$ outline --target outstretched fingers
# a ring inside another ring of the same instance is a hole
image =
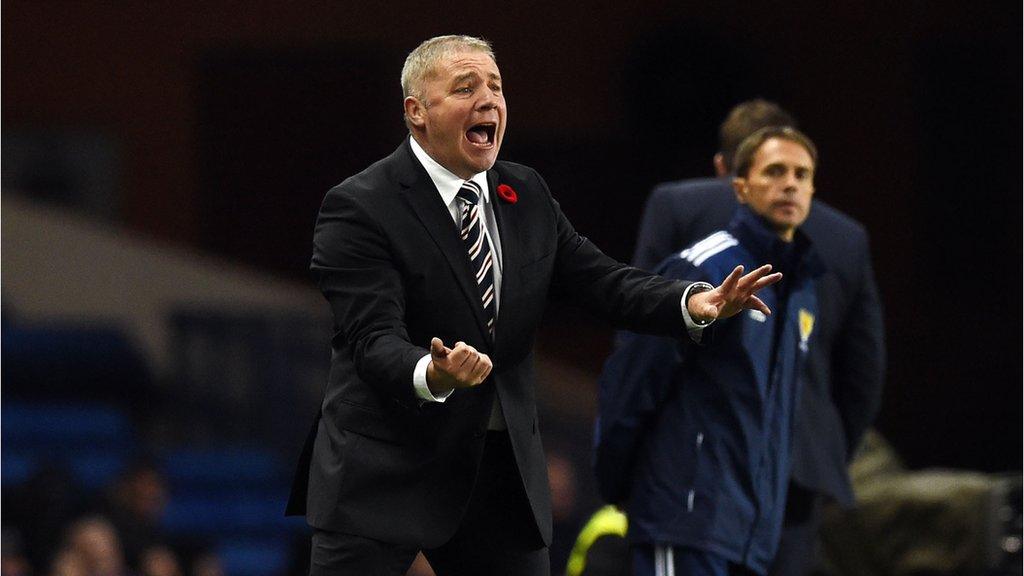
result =
[[[754,282],[752,292],[756,292],[781,280],[783,275],[779,272],[766,275]]]
[[[767,305],[754,294],[760,290],[775,283],[782,279],[782,274],[778,272],[774,273],[770,273],[772,267],[768,263],[758,268],[740,279],[739,295],[743,300],[742,307],[746,309],[755,309],[767,315],[771,315],[771,311]]]
[[[770,264],[765,264],[738,279],[737,284],[737,289],[745,291],[753,291],[756,283],[767,275],[768,275],[772,268]]]
[[[730,294],[734,290],[735,290],[743,274],[744,268],[742,265],[737,265],[724,280],[719,287],[722,294]]]
[[[761,300],[756,296],[750,295],[744,304],[744,307],[748,309],[755,309],[767,315],[771,315],[772,313],[769,307]]]

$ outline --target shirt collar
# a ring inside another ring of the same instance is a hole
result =
[[[414,138],[409,135],[410,145],[414,156],[418,159],[437,189],[445,205],[451,205],[464,181],[430,157]],[[486,172],[480,172],[471,177],[471,180],[480,186],[482,191],[482,202],[486,204],[489,200],[489,190],[486,176]]]
[[[730,225],[730,230],[744,248],[760,263],[771,263],[778,268],[780,257],[788,255],[785,259],[803,265],[810,276],[815,277],[825,270],[809,238],[800,226],[795,231],[792,243],[787,243],[781,240],[765,219],[756,214],[749,206],[740,204],[737,208]]]

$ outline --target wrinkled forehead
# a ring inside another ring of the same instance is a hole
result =
[[[455,47],[442,53],[426,71],[425,79],[448,78],[475,72],[480,72],[489,77],[500,77],[500,73],[494,59],[487,52],[469,47]]]

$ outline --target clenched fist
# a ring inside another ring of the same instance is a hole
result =
[[[463,342],[457,342],[452,349],[447,348],[439,338],[435,337],[431,342],[431,361],[427,368],[427,381],[428,387],[433,394],[443,394],[454,388],[468,388],[482,383],[490,373],[492,368],[492,363],[489,357]]]

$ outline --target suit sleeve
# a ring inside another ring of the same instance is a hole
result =
[[[691,348],[687,343],[670,338],[621,332],[617,336],[616,349],[606,362],[598,382],[598,416],[595,428],[593,463],[599,492],[608,502],[618,504],[623,502],[629,497],[631,472],[645,433],[651,427],[659,409],[678,382],[677,374]],[[699,276],[699,271],[683,260],[673,260],[658,271],[669,277]]]
[[[854,297],[833,351],[833,393],[842,418],[847,441],[847,459],[851,458],[868,426],[873,422],[878,413],[885,376],[885,352],[882,307],[865,237],[862,255],[860,259],[862,272],[858,292]]]
[[[659,186],[654,188],[645,204],[638,232],[636,245],[632,265],[645,270],[652,270],[671,253],[679,248],[678,237],[681,233],[676,229],[680,226],[674,219],[674,212],[675,206],[668,189]]]
[[[429,351],[410,343],[404,319],[406,302],[401,275],[394,266],[386,235],[362,205],[339,187],[331,190],[325,198],[318,217],[314,235],[314,249],[311,267],[320,289],[330,304],[334,320],[335,348],[339,348],[339,340],[350,347],[354,365],[360,379],[370,384],[383,387],[385,393],[406,406],[417,406],[412,380],[415,364]]]
[[[567,295],[588,310],[612,323],[615,327],[646,333],[681,336],[686,334],[680,303],[685,289],[693,282],[668,280],[617,261],[607,256],[585,237],[577,233],[548,191],[557,229],[556,234],[557,240],[552,287],[556,292]],[[547,188],[538,175],[545,192]]]

